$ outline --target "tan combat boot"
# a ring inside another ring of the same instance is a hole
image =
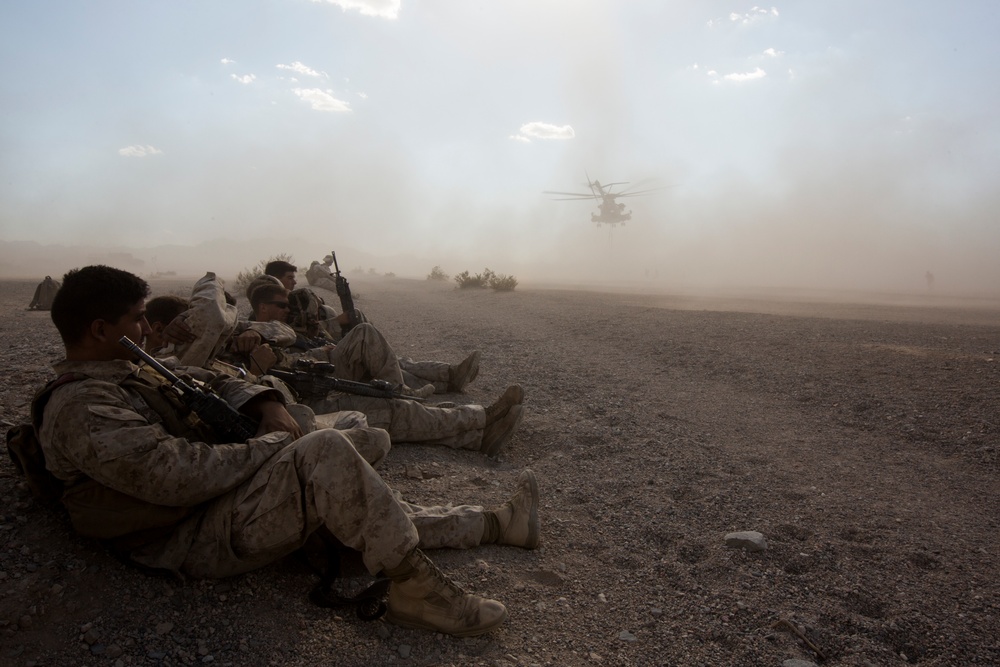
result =
[[[477,636],[498,627],[507,617],[507,611],[502,603],[465,592],[444,575],[419,549],[413,549],[397,567],[384,571],[392,581],[389,591],[386,621],[405,627],[424,629],[460,637]]]
[[[480,351],[475,351],[464,360],[457,366],[449,367],[449,373],[448,392],[461,392],[466,385],[474,381],[478,375],[481,356]]]
[[[538,515],[539,495],[537,481],[533,472],[529,469],[525,469],[519,475],[517,481],[517,491],[504,505],[487,513],[483,544],[487,542],[517,546],[529,549],[538,548],[540,533],[540,523]]]

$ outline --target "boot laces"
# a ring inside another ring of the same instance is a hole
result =
[[[424,562],[428,569],[431,576],[440,583],[451,593],[457,597],[465,596],[466,592],[462,588],[448,577],[421,551],[419,553],[420,559]]]

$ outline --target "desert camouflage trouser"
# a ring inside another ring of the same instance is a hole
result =
[[[480,544],[485,524],[482,506],[424,507],[403,502],[362,458],[342,432],[326,429],[304,435],[273,456],[249,479],[226,496],[212,503],[197,525],[192,544],[180,571],[193,576],[210,578],[229,576],[264,566],[302,547],[309,535],[323,525],[346,546],[361,552],[366,567],[373,573],[396,566],[412,548],[469,548]]]
[[[407,443],[434,444],[463,449],[480,449],[485,421],[485,408],[477,405],[464,405],[451,408],[443,408],[403,399],[386,399],[334,392],[321,399],[306,402],[319,415],[332,412],[349,411],[358,411],[365,414],[369,426],[387,430],[393,444]]]
[[[433,384],[435,388],[435,393],[448,393],[450,377],[450,364],[444,362],[430,361],[414,361],[408,357],[400,357],[398,361],[406,385],[416,389],[428,384]]]
[[[373,379],[385,380],[395,385],[403,384],[403,380],[397,357],[386,339],[373,325],[362,323],[355,327],[327,353],[328,360],[336,366],[335,377],[356,381],[367,381]]]

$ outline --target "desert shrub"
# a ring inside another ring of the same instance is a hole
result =
[[[239,293],[243,293],[253,280],[263,275],[266,265],[272,261],[285,261],[294,264],[292,256],[285,253],[281,253],[260,261],[256,265],[249,267],[238,273],[234,283],[234,289]]]
[[[429,280],[444,281],[448,280],[449,276],[440,268],[442,267],[435,265],[425,279]]]
[[[482,274],[470,275],[469,271],[464,271],[461,273],[456,275],[454,279],[460,289],[477,288],[485,288],[487,285],[487,281]]]
[[[511,291],[517,286],[517,281],[515,277],[497,273],[486,267],[483,272],[473,275],[466,271],[456,275],[454,279],[460,288],[492,288],[499,291]]]
[[[516,287],[518,283],[517,279],[513,275],[509,276],[502,274],[494,274],[489,281],[489,287],[493,288],[496,291],[513,291]]]
[[[387,278],[395,278],[396,276],[397,275],[393,272],[387,272],[382,275]]]
[[[378,275],[378,271],[374,267],[370,267],[368,271],[369,275],[373,276]]]

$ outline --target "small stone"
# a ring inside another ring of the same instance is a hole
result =
[[[99,636],[96,630],[92,628],[92,629],[85,633],[82,640],[91,646],[96,645],[99,639]]]
[[[725,536],[725,545],[729,548],[742,548],[749,552],[765,551],[767,547],[767,541],[763,534],[756,531],[742,531],[730,533]]]
[[[30,615],[25,614],[20,617],[18,621],[18,626],[22,629],[30,629],[33,623]]]
[[[817,665],[811,661],[798,659],[787,659],[782,662],[782,667],[817,667]]]
[[[629,631],[624,630],[620,632],[618,638],[621,640],[631,642],[637,642],[637,637]]]
[[[108,657],[113,659],[120,657],[123,653],[123,649],[117,644],[111,644],[106,647],[105,654]]]
[[[401,658],[405,659],[409,658],[412,649],[410,645],[406,644],[400,644],[397,650]]]
[[[590,652],[588,655],[589,660],[593,662],[602,662],[603,660],[602,656],[594,652]]]
[[[598,601],[602,603],[606,603],[607,599],[604,593],[599,593],[597,597]]]
[[[174,625],[172,622],[163,622],[157,624],[155,630],[157,635],[166,635],[173,629]]]

